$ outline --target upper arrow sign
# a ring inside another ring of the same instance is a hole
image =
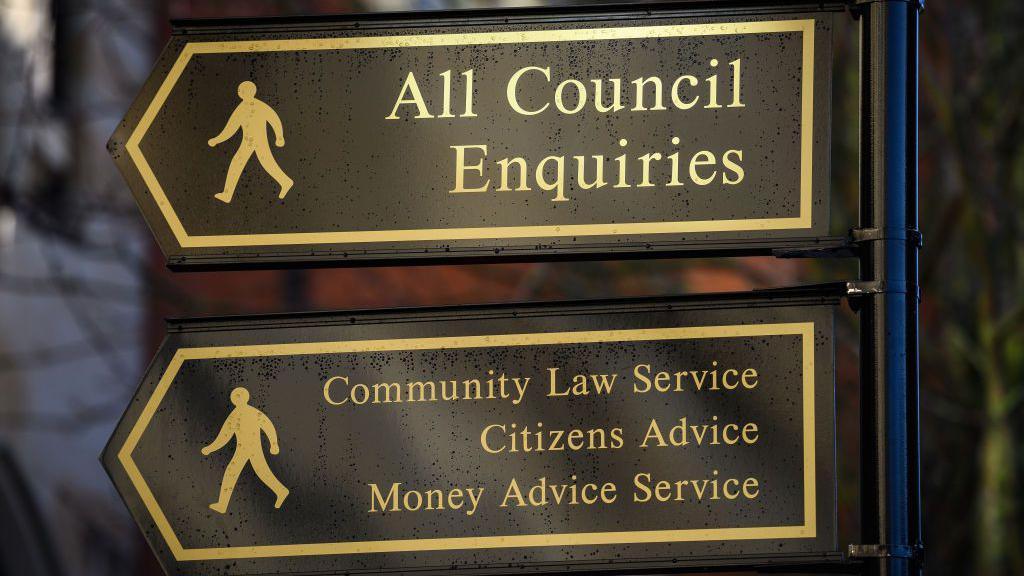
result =
[[[229,265],[512,256],[520,258],[605,253],[661,253],[697,249],[758,251],[805,242],[828,234],[827,180],[831,13],[761,14],[747,12],[688,18],[678,11],[525,13],[449,18],[366,19],[178,26],[155,71],[109,144],[171,266]]]

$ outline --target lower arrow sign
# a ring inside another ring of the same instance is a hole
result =
[[[610,569],[623,572],[692,563],[707,565],[822,561],[836,556],[832,326],[834,300],[812,295],[746,296],[328,314],[176,322],[102,457],[108,472],[169,573],[198,575],[467,569],[489,573]]]

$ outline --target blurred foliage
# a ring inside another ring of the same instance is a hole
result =
[[[958,0],[928,4],[922,23],[921,82],[921,217],[927,242],[921,270],[924,295],[922,343],[926,536],[932,542],[929,557],[940,573],[953,566],[958,572],[988,575],[1024,574],[1021,490],[1021,400],[1024,393],[1024,240],[1021,236],[1024,208],[1024,52],[1020,43],[1024,16],[1024,5],[1014,0]]]

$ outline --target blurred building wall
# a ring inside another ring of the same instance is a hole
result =
[[[146,318],[143,276],[145,232],[104,145],[149,70],[154,52],[152,3],[139,0],[7,0],[0,4],[0,184],[0,441],[9,449],[39,506],[58,561],[66,574],[97,575],[134,574],[140,549],[138,536],[97,458],[137,383],[143,367],[142,329]]]

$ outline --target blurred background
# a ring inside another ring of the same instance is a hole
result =
[[[761,258],[546,264],[515,264],[333,270],[169,274],[104,146],[168,37],[170,18],[282,15],[531,5],[523,2],[455,0],[0,0],[0,575],[156,575],[161,574],[97,459],[163,335],[163,318],[169,316],[730,291],[854,278],[854,263]],[[922,262],[922,457],[927,570],[932,574],[1024,575],[1024,424],[1024,42],[1024,3],[1014,0],[947,0],[929,3],[921,20],[920,147],[921,225],[926,239]],[[841,234],[857,223],[857,23],[843,17],[836,31],[832,161],[833,233]],[[845,308],[837,325],[841,545],[859,542],[857,317]]]

